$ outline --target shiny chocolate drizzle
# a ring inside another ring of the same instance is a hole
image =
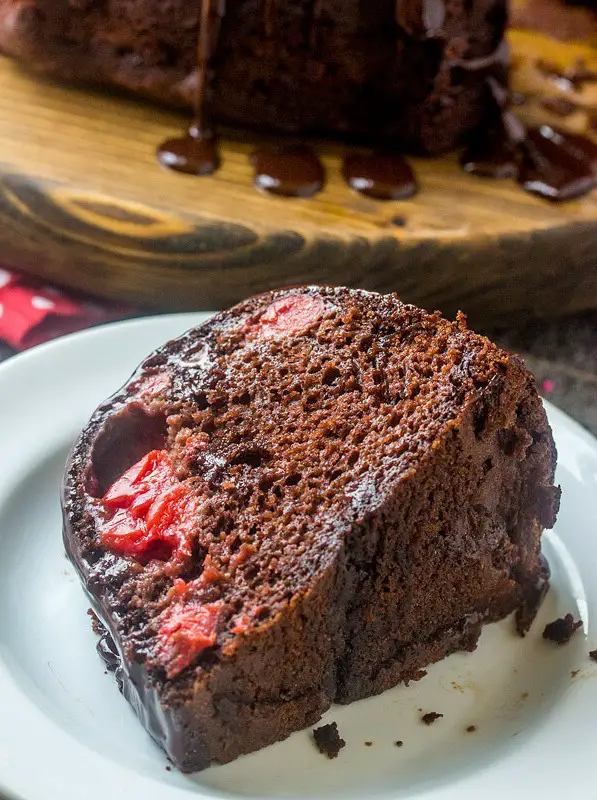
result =
[[[345,156],[343,164],[343,175],[349,186],[359,193],[372,198],[382,200],[402,200],[413,196],[417,191],[417,183],[412,169],[408,162],[400,155],[377,153],[370,154],[350,153]]]
[[[289,197],[312,197],[321,190],[325,182],[325,172],[324,167],[312,148],[304,146],[291,146],[277,149],[269,148],[260,148],[251,155],[250,160],[254,170],[254,183],[258,188],[273,194]]]
[[[489,83],[491,94],[485,119],[471,138],[461,157],[461,163],[465,171],[483,177],[503,178],[508,177],[514,178],[525,191],[550,201],[557,202],[574,199],[586,194],[597,186],[597,145],[585,137],[557,130],[548,125],[527,128],[507,108],[507,98],[500,86]]]
[[[209,175],[216,171],[220,164],[220,158],[217,138],[210,119],[208,102],[213,76],[213,60],[222,20],[225,12],[225,0],[201,0],[201,10],[197,46],[197,80],[194,107],[194,116],[185,136],[166,140],[158,147],[157,156],[161,164],[176,171],[196,175]]]
[[[445,56],[448,69],[469,73],[484,73],[490,97],[487,111],[477,130],[472,133],[461,156],[463,170],[478,176],[496,178],[515,178],[525,191],[553,201],[567,200],[586,194],[595,187],[597,145],[585,138],[543,126],[527,130],[507,107],[516,101],[506,90],[509,48],[503,40],[493,52],[485,56],[465,58],[465,53],[452,42],[445,42]],[[214,59],[225,9],[225,0],[201,0],[197,42],[197,78],[194,101],[194,115],[185,136],[168,139],[158,147],[157,158],[162,165],[176,171],[199,176],[213,174],[221,166],[218,142],[209,110],[214,74]],[[313,149],[301,145],[276,148],[260,148],[251,155],[255,186],[266,192],[287,197],[311,197],[321,191],[325,183],[325,169]],[[348,185],[357,192],[378,200],[404,200],[418,192],[416,179],[408,162],[400,154],[350,152],[344,158],[342,174]],[[444,0],[395,0],[395,23],[409,36],[418,41],[442,39],[446,8]],[[590,81],[597,81],[597,75],[580,61],[562,71],[550,61],[538,61],[537,69],[561,87],[576,91]],[[307,40],[310,48],[316,48],[325,0],[311,0]],[[277,33],[278,0],[262,0],[264,37],[271,40]],[[565,108],[561,100],[559,105],[544,103],[547,109],[562,116],[573,112],[572,103]]]

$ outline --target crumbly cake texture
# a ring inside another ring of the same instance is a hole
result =
[[[400,12],[394,0],[280,0],[269,5],[261,0],[228,0],[216,46],[209,103],[215,120],[236,127],[300,134],[361,136],[374,139],[389,138],[394,145],[435,152],[449,148],[480,121],[485,103],[485,71],[462,70],[453,62],[492,54],[502,40],[506,21],[506,0],[446,0],[441,35],[398,24],[396,17],[426,20],[419,0],[396,0],[407,8]],[[197,81],[197,36],[201,0],[0,0],[0,49],[31,68],[68,80],[111,85],[175,106],[192,107]]]
[[[398,297],[342,288],[300,287],[257,296],[217,316],[150,355],[123,388],[98,408],[73,449],[65,476],[63,499],[66,548],[120,656],[123,691],[152,735],[182,771],[191,771],[232,760],[314,724],[333,702],[347,703],[421,677],[424,666],[458,650],[474,650],[483,623],[499,619],[533,600],[547,576],[539,548],[542,529],[553,525],[560,496],[552,484],[556,457],[551,432],[532,377],[519,360],[467,329],[463,317],[454,322],[401,303]]]
[[[346,742],[340,736],[336,721],[318,728],[314,729],[313,734],[314,741],[316,746],[321,753],[331,759],[336,758],[343,747],[345,747]]]
[[[550,623],[545,626],[543,634],[543,638],[551,641],[559,645],[567,644],[578,629],[582,628],[583,623],[582,620],[576,620],[572,614],[568,613],[563,618],[559,618]]]

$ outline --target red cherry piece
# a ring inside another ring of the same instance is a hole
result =
[[[168,530],[172,523],[176,523],[178,517],[183,509],[187,493],[187,487],[181,484],[177,484],[166,489],[159,493],[148,509],[145,517],[148,530],[152,530],[163,532]]]
[[[267,338],[272,338],[294,334],[307,327],[318,319],[323,313],[325,306],[322,298],[302,295],[289,295],[274,302],[266,309],[256,321],[254,331],[255,335]]]
[[[153,559],[168,561],[175,556],[183,557],[190,555],[192,537],[199,504],[188,486],[177,482],[169,454],[165,451],[152,451],[118,479],[105,495],[103,504],[114,514],[105,524],[101,534],[101,541],[105,546],[122,555],[133,556],[144,564]]]
[[[131,467],[111,486],[104,497],[104,503],[109,508],[128,508],[137,497],[143,493],[143,489],[137,485],[148,476],[153,476],[153,484],[154,484],[172,474],[172,465],[168,452],[155,450],[150,452]]]
[[[221,604],[207,604],[183,607],[177,606],[168,611],[158,633],[155,660],[166,669],[166,675],[168,679],[173,678],[193,662],[198,655],[206,648],[214,645],[216,641],[216,630]]]
[[[146,527],[142,521],[138,524],[123,510],[119,510],[104,528],[101,535],[102,543],[111,549],[119,552],[125,555],[138,555],[147,547],[147,532]]]

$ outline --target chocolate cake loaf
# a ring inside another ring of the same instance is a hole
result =
[[[211,0],[0,0],[0,49],[30,67],[69,80],[116,86],[172,105],[195,107],[198,85],[214,120],[237,127],[307,134],[357,135],[376,140],[389,139],[393,146],[436,152],[452,146],[481,119],[486,99],[484,85],[489,62],[502,41],[506,19],[505,0],[248,0]]]
[[[482,625],[518,610],[519,629],[526,630],[547,585],[547,568],[540,554],[540,533],[554,522],[560,495],[553,482],[556,449],[533,379],[520,361],[467,329],[463,317],[454,322],[401,303],[397,297],[341,288],[300,287],[257,296],[217,316],[150,355],[121,390],[99,407],[75,445],[66,471],[63,495],[66,548],[111,639],[124,692],[149,732],[183,771],[194,771],[261,748],[317,721],[332,702],[347,703],[421,677],[425,666],[455,651],[475,648]]]

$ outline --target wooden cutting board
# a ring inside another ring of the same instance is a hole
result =
[[[597,307],[597,192],[578,201],[555,206],[524,193],[513,181],[482,180],[462,173],[455,157],[413,161],[422,187],[418,197],[407,201],[384,203],[360,197],[347,187],[340,176],[341,148],[326,143],[318,147],[328,172],[326,189],[313,200],[281,199],[259,193],[252,185],[248,156],[256,142],[254,135],[223,141],[223,166],[215,177],[199,179],[166,172],[155,162],[155,146],[166,137],[179,133],[184,122],[182,116],[126,98],[59,85],[28,75],[0,56],[0,260],[73,288],[154,308],[175,310],[221,308],[251,293],[282,285],[309,282],[341,283],[385,291],[396,290],[407,300],[451,314],[462,307],[475,325],[507,323],[520,316],[546,317]],[[533,100],[519,109],[527,119],[563,123],[539,106],[539,97],[562,92],[535,67],[537,58],[552,58],[564,67],[580,56],[597,69],[597,53],[586,44],[557,43],[538,34],[511,32],[514,59],[514,89],[533,94]],[[597,103],[597,82],[570,96],[582,107],[564,122],[575,131],[585,130]]]

